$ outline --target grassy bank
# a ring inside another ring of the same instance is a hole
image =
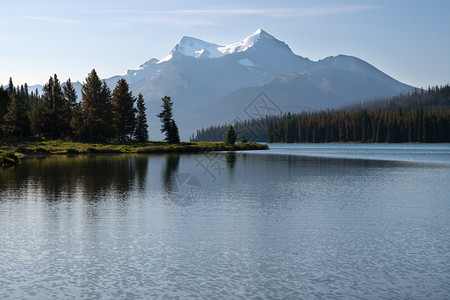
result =
[[[22,157],[28,155],[46,155],[69,154],[109,153],[194,153],[214,151],[230,151],[253,150],[263,150],[268,149],[267,145],[254,143],[240,143],[233,145],[228,145],[223,143],[201,142],[182,142],[179,144],[170,144],[163,142],[131,143],[124,144],[108,143],[86,143],[56,140],[47,141],[36,139],[19,140],[13,139],[4,139],[0,141],[0,165],[12,165],[18,161],[14,159],[14,156]]]

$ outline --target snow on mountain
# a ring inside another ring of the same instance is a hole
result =
[[[192,37],[183,37],[167,56],[160,60],[152,59],[141,65],[138,69],[130,70],[124,75],[105,79],[112,90],[119,79],[125,78],[134,94],[142,93],[150,110],[158,110],[162,96],[170,95],[174,102],[174,115],[179,125],[181,137],[185,139],[199,127],[211,125],[217,122],[230,122],[237,117],[245,119],[245,115],[237,115],[263,90],[277,102],[283,111],[334,107],[354,101],[360,101],[376,97],[391,96],[414,88],[399,82],[359,58],[343,55],[331,56],[319,61],[313,61],[293,53],[289,46],[261,29],[239,42],[224,46],[208,42]],[[149,113],[151,123],[158,122],[153,113]]]
[[[179,127],[181,138],[185,139],[198,128],[220,123],[231,122],[237,118],[244,119],[249,117],[243,113],[259,93],[264,92],[283,112],[336,107],[343,104],[381,97],[392,96],[402,92],[413,90],[413,87],[401,83],[359,58],[343,55],[331,56],[318,61],[313,61],[293,53],[288,45],[259,28],[255,33],[239,42],[224,46],[208,42],[192,37],[183,37],[167,56],[160,60],[153,58],[133,70],[128,70],[125,75],[118,75],[104,80],[112,90],[120,78],[125,78],[134,94],[142,93],[147,104],[149,124],[160,124],[156,117],[161,103],[161,98],[168,94],[174,100],[174,115]],[[157,130],[150,130],[150,138],[161,138]],[[81,84],[75,83],[75,88],[80,92]]]
[[[259,40],[264,39],[276,40],[275,38],[266,32],[259,28],[256,32],[245,39],[237,43],[232,44],[227,46],[218,48],[219,51],[224,55],[226,55],[234,53],[246,51],[250,48],[254,46]]]
[[[184,36],[178,44],[174,48],[169,54],[169,55],[159,61],[158,63],[162,63],[171,60],[175,56],[181,55],[198,58],[212,58],[221,57],[223,54],[217,48],[223,47],[216,44],[211,43],[192,37]]]
[[[222,46],[204,41],[193,37],[184,36],[181,40],[168,55],[156,63],[161,63],[169,61],[175,56],[176,58],[180,55],[198,58],[219,58],[223,56],[246,51],[253,47],[261,40],[271,40],[287,47],[287,45],[282,42],[277,40],[271,35],[259,28],[256,32],[243,40],[239,42],[231,44],[227,46]]]

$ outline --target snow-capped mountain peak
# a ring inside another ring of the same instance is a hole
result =
[[[232,44],[218,49],[224,55],[245,51],[254,46],[257,41],[263,38],[271,39],[275,39],[275,38],[266,32],[259,28],[256,32],[243,40],[237,43]]]
[[[181,55],[193,57],[198,58],[203,58],[206,53],[208,58],[213,58],[222,56],[223,54],[217,50],[221,46],[216,44],[207,42],[200,39],[194,38],[195,37],[184,36],[178,44],[172,50],[169,55],[159,61],[158,64],[169,60],[173,57],[177,55]]]
[[[115,76],[105,80],[112,89],[116,84],[118,79],[125,78],[134,94],[142,93],[147,103],[153,107],[159,107],[162,96],[169,95],[176,101],[175,116],[180,127],[180,134],[185,140],[190,133],[203,126],[229,122],[237,117],[245,119],[245,108],[262,92],[267,93],[282,111],[299,111],[303,109],[331,108],[354,101],[394,95],[401,92],[412,90],[412,87],[400,83],[369,64],[357,58],[341,55],[314,62],[292,52],[288,45],[261,29],[258,30],[241,41],[227,46],[223,46],[196,38],[187,36],[183,37],[166,58],[161,60],[151,59],[135,70],[131,70],[122,76]],[[157,122],[155,113],[151,122]]]
[[[159,64],[170,60],[175,56],[182,55],[197,58],[218,58],[227,55],[246,51],[256,45],[259,41],[266,40],[266,41],[270,40],[283,46],[289,48],[286,44],[278,40],[268,33],[259,28],[256,32],[239,42],[231,44],[227,46],[223,46],[201,40],[193,37],[185,36],[180,41],[166,57],[157,62]]]

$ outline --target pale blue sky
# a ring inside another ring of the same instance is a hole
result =
[[[133,69],[153,57],[160,59],[167,55],[184,34],[224,45],[239,41],[261,28],[288,44],[296,54],[316,60],[332,55],[345,54],[356,56],[367,61],[396,79],[418,87],[450,83],[450,0],[413,1],[409,0],[397,0],[289,1],[234,1],[192,1],[94,0],[61,1],[57,0],[19,1],[1,1],[0,24],[2,30],[0,46],[0,84],[6,84],[11,75],[15,84],[44,84],[52,74],[56,73],[63,82],[70,77],[72,81],[83,80],[93,67],[102,78],[124,73],[129,69]]]

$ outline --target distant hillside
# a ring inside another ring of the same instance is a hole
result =
[[[414,92],[400,95],[385,99],[382,98],[342,107],[342,109],[349,111],[356,111],[364,109],[370,111],[380,110],[385,111],[395,111],[400,107],[405,111],[418,108],[421,103],[424,110],[446,110],[450,109],[450,85],[439,87],[440,86],[431,87],[427,90],[421,89],[416,89]]]
[[[249,141],[272,142],[307,142],[311,143],[330,142],[450,142],[450,86],[430,88],[428,91],[420,90],[391,98],[379,99],[356,105],[347,106],[334,110],[325,110],[317,112],[289,113],[277,116],[268,116],[256,119],[237,122],[233,124],[240,140],[244,137]],[[191,138],[195,141],[222,141],[230,124],[213,126],[199,130]]]

